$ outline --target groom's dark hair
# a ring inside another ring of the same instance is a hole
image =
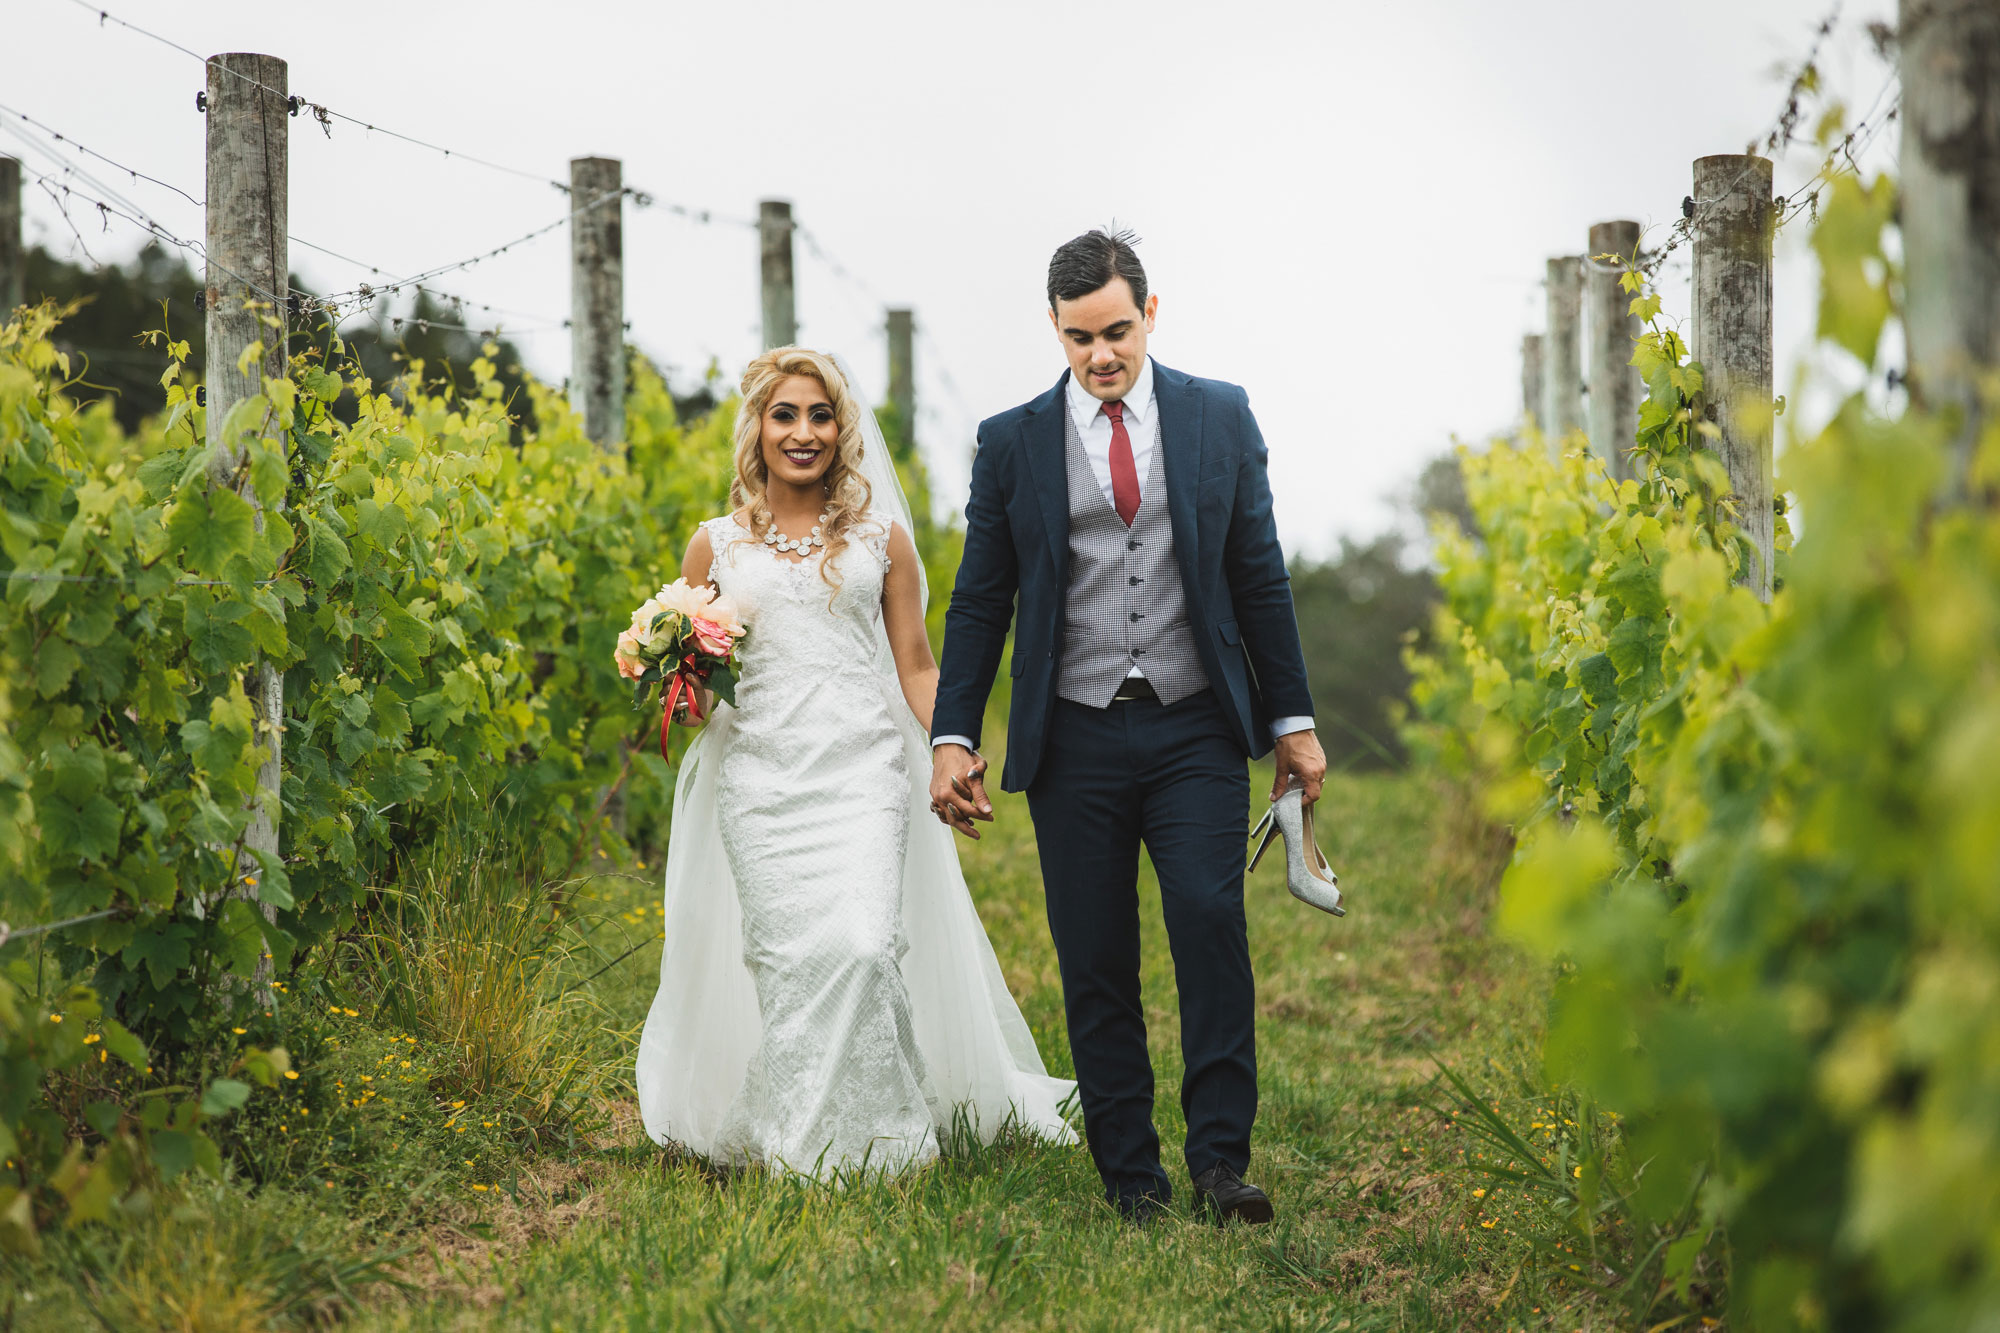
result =
[[[1056,310],[1059,301],[1077,299],[1103,288],[1115,277],[1125,278],[1137,306],[1143,310],[1149,293],[1145,272],[1134,248],[1140,239],[1131,230],[1098,228],[1076,237],[1057,248],[1048,268],[1047,293],[1051,311]]]

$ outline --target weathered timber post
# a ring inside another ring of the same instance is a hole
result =
[[[1905,262],[1908,375],[1913,399],[1922,406],[1961,412],[1946,489],[1948,503],[1965,498],[1968,467],[1985,415],[1979,381],[2000,371],[2000,11],[1991,0],[1901,0],[1899,33],[1902,88],[1901,221]]]
[[[1697,159],[1693,165],[1693,304],[1691,353],[1704,369],[1705,416],[1721,433],[1716,445],[1729,474],[1739,527],[1753,548],[1754,557],[1739,579],[1767,603],[1772,596],[1774,523],[1773,462],[1772,242],[1774,229],[1772,161],[1757,156],[1717,155]]]
[[[1594,451],[1606,461],[1612,476],[1621,481],[1634,475],[1631,448],[1635,439],[1642,380],[1630,362],[1643,326],[1629,311],[1632,298],[1619,283],[1640,245],[1641,227],[1637,221],[1621,220],[1595,224],[1589,229],[1586,265],[1586,299],[1588,336],[1588,435]]]
[[[763,343],[765,348],[795,345],[797,334],[794,299],[793,224],[791,204],[785,201],[763,200],[759,209],[760,261]]]
[[[915,441],[915,402],[913,349],[914,333],[913,311],[905,309],[890,309],[887,314],[888,352],[888,397],[895,410],[905,444]]]
[[[1583,259],[1577,255],[1548,259],[1546,272],[1547,324],[1543,345],[1544,385],[1541,417],[1543,429],[1552,445],[1559,447],[1568,434],[1583,427],[1582,404],[1583,389],[1580,334],[1580,314]]]
[[[25,257],[22,238],[21,163],[12,157],[0,157],[0,323],[4,323],[25,299]]]
[[[1543,411],[1544,383],[1544,337],[1538,334],[1525,334],[1521,344],[1521,373],[1522,415],[1524,420],[1538,423]]]
[[[616,451],[623,443],[626,370],[624,350],[622,235],[622,166],[619,159],[584,157],[570,159],[572,356],[570,396],[573,409],[583,415],[586,435],[603,449]]]
[[[206,87],[206,185],[205,366],[206,427],[211,485],[231,485],[255,508],[258,531],[264,527],[261,506],[246,469],[244,444],[224,429],[233,406],[262,392],[262,380],[286,374],[288,295],[288,64],[282,59],[262,54],[226,53],[208,59]],[[247,853],[278,857],[284,695],[282,674],[260,659],[252,668],[249,682],[257,735],[266,752],[258,772],[256,805],[242,843]],[[243,372],[238,365],[253,346],[262,349]]]

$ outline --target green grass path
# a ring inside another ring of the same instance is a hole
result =
[[[514,1189],[475,1236],[436,1238],[419,1295],[374,1301],[355,1320],[357,1327],[567,1329],[1425,1329],[1540,1324],[1519,1241],[1485,1226],[1458,1158],[1465,1141],[1431,1110],[1432,1054],[1474,1073],[1523,1059],[1541,986],[1533,970],[1487,938],[1478,866],[1455,867],[1434,824],[1453,816],[1434,791],[1406,777],[1334,778],[1322,808],[1321,840],[1349,892],[1350,916],[1335,921],[1289,899],[1276,856],[1249,882],[1248,917],[1258,979],[1261,1105],[1251,1178],[1270,1190],[1280,1217],[1273,1227],[1219,1229],[1188,1217],[1180,1156],[1178,1025],[1170,959],[1151,871],[1142,878],[1146,1005],[1159,1086],[1156,1116],[1179,1194],[1173,1217],[1143,1233],[1121,1224],[1104,1205],[1084,1148],[1018,1142],[950,1158],[903,1180],[837,1191],[752,1176],[724,1185],[651,1149],[628,1108],[595,1152]],[[1002,798],[995,833],[964,852],[967,874],[1001,961],[1053,1072],[1070,1072],[1057,977],[1025,802]],[[611,1025],[634,1037],[652,992],[658,950],[646,950],[600,983]]]

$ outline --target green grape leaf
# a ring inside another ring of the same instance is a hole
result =
[[[258,900],[269,906],[282,910],[292,909],[295,905],[290,878],[280,857],[257,848],[252,852],[258,862],[260,871],[256,887]]]
[[[204,598],[189,597],[186,603],[183,624],[192,658],[204,672],[219,675],[249,663],[255,657],[255,641],[249,629],[239,622],[249,608],[240,602],[217,602]]]
[[[183,552],[190,567],[210,576],[220,576],[231,559],[250,554],[256,539],[255,514],[251,505],[231,489],[212,486],[203,492],[185,497],[172,508],[167,523],[167,534],[171,548]]]
[[[103,1021],[103,1041],[106,1048],[111,1054],[129,1067],[144,1072],[150,1058],[144,1044],[125,1027],[113,1020],[107,1019]]]
[[[82,657],[65,638],[51,637],[43,642],[34,659],[34,675],[36,692],[43,698],[53,697],[65,689],[82,663]]]
[[[194,1139],[191,1133],[176,1129],[161,1129],[150,1136],[149,1146],[154,1165],[159,1171],[163,1181],[171,1181],[192,1168],[195,1162]]]
[[[206,1175],[213,1179],[220,1180],[223,1175],[223,1166],[219,1149],[213,1140],[206,1134],[196,1131],[191,1135],[195,1165]]]
[[[316,367],[307,367],[297,373],[296,378],[301,388],[322,403],[331,404],[339,398],[345,386],[340,376]]]
[[[137,478],[149,499],[157,501],[171,494],[177,487],[185,465],[187,449],[166,449],[150,458],[137,469]]]
[[[163,987],[191,961],[193,930],[185,923],[169,920],[158,920],[150,925],[142,925],[120,955],[124,962],[134,967],[145,966],[157,987]]]
[[[1598,653],[1579,663],[1577,669],[1584,693],[1594,705],[1615,698],[1617,693],[1617,668],[1606,653]]]
[[[218,1078],[209,1083],[202,1096],[200,1106],[204,1115],[211,1117],[222,1117],[242,1108],[247,1102],[252,1090],[250,1085],[239,1080],[228,1078]]]
[[[48,773],[51,790],[73,801],[80,801],[100,791],[107,782],[107,770],[102,749],[96,743],[87,741],[74,747],[64,747],[53,750],[47,755]]]
[[[308,534],[305,572],[316,584],[332,584],[347,567],[351,561],[347,544],[335,530],[318,516],[308,515],[306,519]]]
[[[119,807],[102,794],[93,794],[79,803],[53,795],[39,803],[38,810],[45,845],[50,852],[100,862],[112,856],[117,849],[122,820]]]

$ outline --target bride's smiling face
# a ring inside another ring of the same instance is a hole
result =
[[[834,461],[839,432],[835,408],[824,386],[813,377],[798,375],[785,377],[774,387],[761,419],[761,452],[772,483],[804,489],[819,484]]]

